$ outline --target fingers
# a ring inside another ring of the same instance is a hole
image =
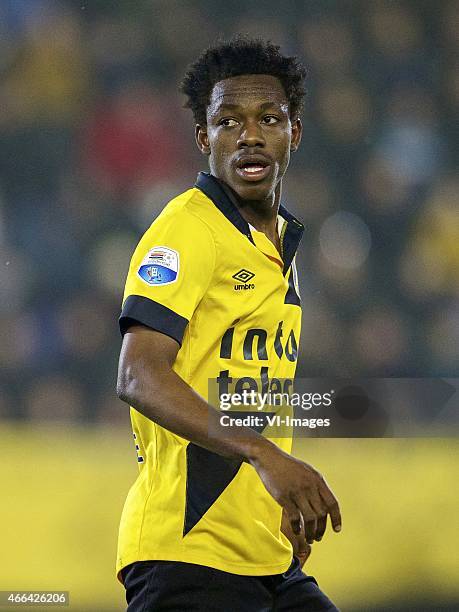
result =
[[[305,538],[308,544],[312,544],[314,542],[317,525],[317,517],[316,513],[311,506],[307,498],[297,499],[297,504],[299,508],[303,521],[303,525]]]
[[[330,516],[332,526],[335,532],[341,531],[342,525],[342,520],[339,505],[337,500],[329,488],[324,479],[322,479],[321,485],[319,488],[319,492],[322,499],[326,507],[327,511]]]
[[[302,527],[301,533],[297,535],[293,534],[291,527],[291,525],[286,512],[285,508],[282,514],[281,529],[282,533],[288,538],[292,546],[294,556],[298,558],[301,568],[304,564],[311,553],[311,546],[306,541],[304,535],[304,530]]]
[[[326,505],[322,499],[317,488],[310,488],[304,493],[304,497],[298,499],[297,504],[304,520],[304,529],[306,541],[310,544],[315,540],[320,541],[324,534],[326,528],[328,511]]]
[[[317,526],[317,522],[318,521],[314,520],[312,521],[308,521],[304,523],[304,526],[305,538],[308,544],[312,544],[314,542]]]
[[[324,514],[326,515],[320,517],[317,522],[317,526],[315,538],[317,541],[321,541],[325,532],[326,528],[327,520],[327,514]]]
[[[307,477],[302,479],[300,486],[295,490],[288,493],[278,501],[283,507],[293,534],[297,536],[302,532],[307,543],[312,544],[315,540],[320,541],[323,537],[327,527],[327,515],[329,514],[332,527],[335,532],[339,532],[343,526],[338,501],[321,475],[310,466],[304,465],[308,469]]]
[[[324,534],[326,528],[327,516],[327,509],[322,499],[317,490],[312,490],[309,495],[309,502],[312,508],[316,514],[316,531],[314,537],[315,540],[320,541]]]
[[[295,535],[299,535],[301,533],[302,519],[300,511],[296,505],[291,502],[283,504],[283,507],[289,522],[292,530]]]
[[[323,537],[326,530],[327,522],[327,515],[330,514],[331,524],[336,532],[341,531],[341,516],[339,506],[335,497],[322,478],[317,489],[310,489],[306,491],[303,496],[294,500],[300,512],[304,522],[304,532],[306,541],[310,544],[315,540],[320,541]]]
[[[294,500],[283,505],[292,529],[293,533],[297,536],[304,532],[306,540],[309,544],[313,543],[316,530],[316,516],[306,498],[299,500]]]
[[[342,527],[342,521],[338,503],[336,500],[335,502],[329,509],[330,516],[332,525],[335,532],[337,532],[341,531]]]

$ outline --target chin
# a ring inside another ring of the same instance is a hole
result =
[[[242,200],[264,200],[270,197],[274,193],[274,189],[272,185],[266,185],[254,183],[249,184],[239,184],[232,186],[233,189]]]

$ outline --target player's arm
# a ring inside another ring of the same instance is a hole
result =
[[[295,534],[304,533],[307,541],[320,540],[325,532],[328,514],[336,532],[341,529],[341,519],[338,502],[323,478],[313,467],[288,455],[277,446],[250,428],[246,428],[244,437],[227,437],[226,429],[220,424],[219,413],[178,376],[172,368],[179,348],[179,342],[168,336],[141,325],[133,325],[125,332],[120,357],[117,387],[118,396],[145,416],[179,436],[220,455],[231,458],[237,458],[249,463],[254,467],[268,491],[283,508],[288,517],[292,530]],[[218,435],[209,436],[209,428]]]

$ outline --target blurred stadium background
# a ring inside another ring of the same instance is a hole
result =
[[[0,589],[69,589],[73,611],[123,611],[124,593],[114,576],[117,527],[122,504],[137,471],[127,408],[117,400],[114,389],[120,340],[116,323],[129,259],[137,240],[170,197],[189,187],[205,164],[195,149],[191,113],[183,109],[178,86],[188,62],[218,36],[241,32],[267,37],[304,59],[310,71],[302,150],[295,155],[284,189],[284,202],[308,226],[299,260],[304,316],[299,371],[303,376],[456,377],[459,361],[459,196],[457,111],[459,106],[459,2],[455,0],[291,0],[258,2],[194,0],[1,0],[0,7],[0,395],[1,566]],[[343,610],[459,610],[457,495],[457,442],[452,439],[373,440],[302,440],[296,452],[324,472],[343,503],[344,531],[315,546],[308,568]]]

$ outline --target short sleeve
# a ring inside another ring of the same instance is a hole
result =
[[[156,219],[141,239],[132,257],[126,282],[122,311],[119,321],[122,336],[131,324],[140,323],[171,337],[181,344],[185,330],[211,281],[215,264],[215,247],[211,230],[200,218],[184,209],[168,212],[167,207],[162,214]]]

